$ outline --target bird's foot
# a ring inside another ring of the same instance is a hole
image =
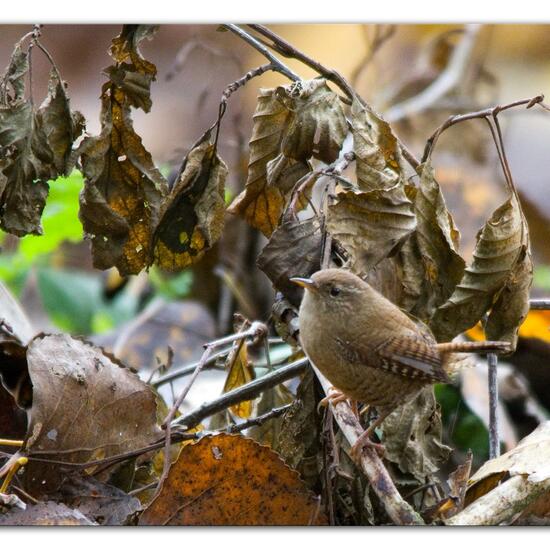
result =
[[[385,453],[385,448],[383,444],[373,442],[370,438],[370,435],[363,440],[363,433],[353,445],[350,450],[350,455],[353,461],[358,464],[360,463],[363,450],[367,448],[370,448],[376,451],[378,455],[382,458]]]
[[[349,397],[343,392],[334,387],[330,387],[328,395],[321,400],[318,405],[318,411],[322,407],[327,407],[331,404],[333,406],[341,402],[349,399]]]

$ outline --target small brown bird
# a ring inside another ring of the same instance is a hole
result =
[[[453,352],[486,352],[509,351],[508,342],[463,342],[437,343],[427,327],[415,322],[398,307],[357,276],[343,269],[326,269],[317,272],[309,279],[295,277],[290,280],[306,289],[299,312],[300,339],[303,348],[308,357],[339,391],[329,397],[333,402],[348,398],[376,407],[379,416],[360,437],[352,448],[352,456],[357,457],[360,450],[366,445],[379,446],[370,441],[370,435],[393,410],[416,396],[425,386],[438,382],[451,382],[448,374],[450,357]]]

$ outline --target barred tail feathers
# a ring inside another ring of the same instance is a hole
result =
[[[441,354],[456,352],[466,352],[474,353],[478,352],[495,353],[508,353],[514,350],[509,342],[499,341],[458,341],[456,342],[449,342],[436,344],[437,349]]]

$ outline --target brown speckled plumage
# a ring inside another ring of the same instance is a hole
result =
[[[327,269],[315,273],[310,280],[295,280],[306,288],[299,315],[301,345],[308,357],[335,387],[353,399],[376,407],[382,417],[405,402],[415,397],[422,388],[433,383],[450,381],[447,371],[447,363],[451,353],[457,351],[503,351],[508,345],[501,342],[461,342],[439,345],[425,326],[415,322],[395,305],[354,274],[341,269]]]

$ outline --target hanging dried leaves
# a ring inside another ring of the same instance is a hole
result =
[[[102,130],[99,136],[86,138],[79,149],[86,181],[81,197],[80,217],[87,236],[92,242],[94,265],[102,270],[116,265],[122,275],[135,274],[154,263],[167,270],[178,271],[199,260],[221,235],[224,219],[224,185],[228,169],[216,152],[216,147],[209,142],[209,133],[188,153],[173,189],[169,192],[167,183],[155,166],[150,154],[144,147],[140,138],[134,130],[130,113],[132,106],[148,112],[151,107],[150,86],[156,75],[156,67],[141,56],[138,47],[141,41],[152,36],[156,30],[154,26],[140,25],[125,25],[120,35],[113,40],[110,52],[116,63],[105,70],[110,79],[102,88]]]
[[[521,248],[517,263],[508,276],[491,309],[485,328],[487,338],[491,340],[502,340],[509,341],[515,350],[520,327],[528,315],[530,290],[533,278],[533,266],[528,238]],[[524,231],[528,230],[524,219]]]
[[[344,247],[350,255],[352,269],[356,272],[368,271],[383,259],[393,254],[416,228],[416,219],[412,209],[412,203],[406,196],[401,166],[401,157],[396,138],[393,134],[389,125],[355,98],[352,107],[352,129],[357,170],[357,189],[340,191],[336,196],[335,202],[328,207],[327,229]]]
[[[93,345],[74,339],[67,335],[44,335],[37,337],[29,344],[27,352],[28,371],[33,385],[33,397],[28,432],[23,451],[31,457],[42,457],[77,464],[104,458],[144,447],[160,437],[160,431],[156,425],[156,402],[152,390],[131,371],[116,362]],[[25,470],[25,482],[27,490],[33,494],[43,494],[58,488],[62,473],[58,465],[30,460]],[[92,473],[95,467],[86,471]]]
[[[288,468],[277,455],[267,447],[257,444],[253,440],[236,435],[221,434],[202,438],[196,443],[183,448],[176,462],[172,467],[158,495],[141,516],[139,525],[295,525],[326,524],[326,520],[319,508],[319,503],[300,479],[297,472]]]
[[[341,101],[335,93],[329,88],[325,79],[313,79],[315,80],[297,82],[291,85],[277,88],[276,93],[278,98],[289,110],[291,114],[286,127],[282,145],[283,156],[297,160],[307,160],[313,157],[329,164],[338,158],[343,142],[347,134],[347,122]]]
[[[299,306],[303,291],[288,280],[292,277],[307,277],[316,271],[320,269],[322,236],[319,219],[315,217],[301,221],[296,217],[289,215],[274,232],[269,241],[262,251],[257,261],[258,266],[269,278],[276,289],[282,292],[293,305]]]
[[[412,204],[406,196],[403,187],[396,187],[388,191],[383,190],[363,191],[343,191],[337,194],[335,203],[329,206],[328,210],[327,229],[344,247],[350,256],[352,268],[355,272],[367,271],[377,265],[380,261],[396,252],[405,239],[413,232],[416,226],[416,219],[412,210]]]
[[[112,78],[104,84],[102,91],[101,132],[99,136],[85,138],[79,149],[86,184],[81,194],[79,215],[87,237],[91,240],[94,266],[100,269],[116,266],[123,275],[138,273],[149,264],[152,253],[152,234],[158,222],[161,199],[168,193],[167,183],[155,166],[150,154],[144,147],[141,139],[134,130],[129,107],[140,107],[146,111],[151,107],[149,87],[157,72],[154,65],[144,60],[137,49],[140,41],[153,30],[137,25],[124,26],[121,35],[113,40],[111,54],[117,63],[105,71]],[[138,83],[129,90],[129,83]]]
[[[368,107],[362,105],[355,97],[352,106],[352,130],[357,170],[357,185],[362,191],[381,190],[389,190],[396,187],[400,188],[403,183],[401,161],[402,163],[401,153],[391,127]]]
[[[339,98],[327,85],[323,78],[309,81],[299,81],[288,86],[261,90],[254,116],[254,126],[250,142],[250,155],[248,177],[244,191],[233,202],[229,211],[244,217],[250,225],[261,230],[268,238],[277,227],[288,202],[291,191],[299,180],[311,170],[308,162],[312,157],[328,163],[334,161],[338,156],[347,132],[346,118]]]
[[[154,233],[154,259],[156,264],[167,270],[180,270],[197,261],[220,237],[223,229],[225,209],[224,194],[225,190],[224,186],[228,171],[225,164],[216,153],[215,146],[205,141],[190,151],[186,158],[179,177],[161,209],[159,224]]]
[[[48,95],[40,107],[35,112],[32,100],[25,98],[25,82],[29,73],[29,48],[25,52],[22,39],[16,45],[8,66],[0,82],[0,227],[8,232],[21,236],[31,233],[42,234],[40,219],[49,189],[47,182],[69,172],[73,168],[69,160],[73,142],[83,130],[83,116],[77,112],[71,112],[64,85],[55,69],[51,71],[48,87]]]
[[[501,340],[506,338],[514,344],[517,337],[517,331],[527,312],[528,306],[528,289],[531,283],[532,271],[529,249],[529,241],[528,230],[516,194],[512,193],[511,197],[495,211],[478,235],[472,264],[467,267],[461,280],[448,300],[434,312],[430,324],[438,340],[449,340],[477,323],[486,311],[494,305],[494,310],[490,312],[488,324],[491,328],[490,339]],[[504,298],[499,302],[499,295],[507,288]]]
[[[432,166],[429,161],[419,167],[420,181],[418,187],[407,186],[407,194],[412,201],[417,223],[417,227],[409,247],[402,248],[402,263],[407,274],[411,271],[409,278],[415,287],[414,305],[410,309],[413,314],[425,321],[429,319],[436,308],[448,299],[463,275],[465,263],[458,252],[459,240],[459,233],[447,208],[439,185],[435,179]]]
[[[243,216],[250,225],[262,231],[266,236],[270,236],[277,226],[285,204],[284,192],[275,185],[268,185],[267,165],[279,155],[284,130],[291,113],[278,99],[275,93],[275,89],[260,89],[256,109],[253,118],[254,124],[249,144],[250,152],[247,181],[245,188],[230,206],[229,212]]]

